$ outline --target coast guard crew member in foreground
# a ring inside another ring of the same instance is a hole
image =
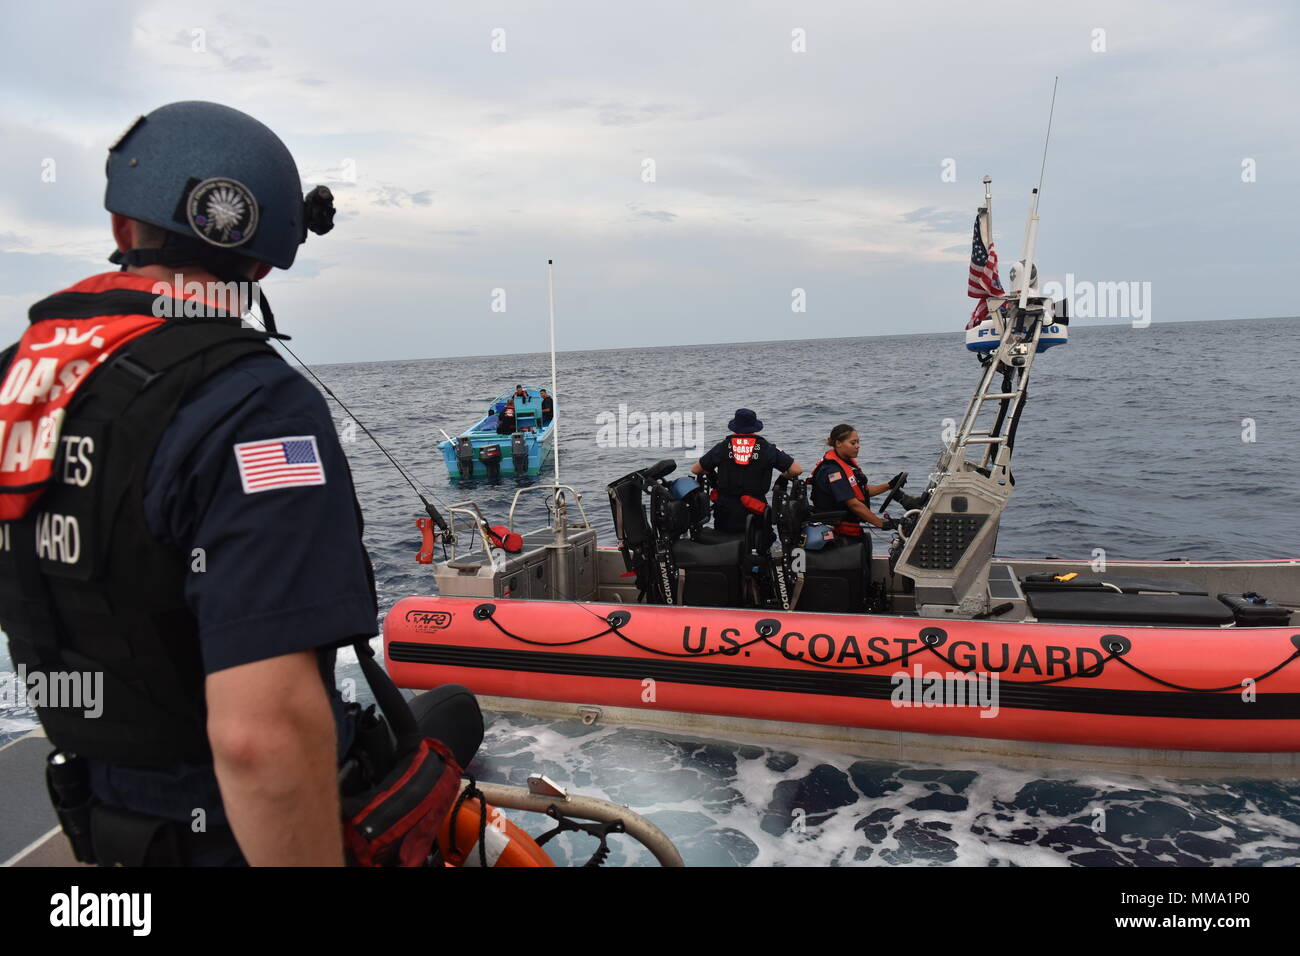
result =
[[[342,861],[339,762],[352,743],[355,725],[334,684],[335,649],[376,633],[377,602],[348,465],[321,394],[237,317],[249,303],[222,298],[233,286],[291,266],[308,230],[329,231],[333,198],[320,186],[304,199],[294,158],[272,131],[243,113],[211,103],[183,101],[142,116],[108,151],[106,198],[121,271],[92,276],[34,305],[22,340],[0,359],[0,616],[16,667],[103,680],[99,713],[50,701],[36,712],[56,749],[50,780],[66,831],[77,830],[99,864],[228,865],[340,865]],[[442,688],[415,708],[423,729],[445,740],[463,766],[477,747],[483,730],[477,704],[464,688]],[[275,326],[263,297],[261,307],[271,333]]]
[[[729,435],[704,454],[690,469],[696,475],[710,473],[713,477],[713,502],[714,528],[721,532],[744,533],[748,514],[762,515],[766,509],[766,496],[771,485],[773,470],[791,478],[798,476],[803,468],[789,455],[757,434],[764,426],[752,410],[741,408],[728,424]]]

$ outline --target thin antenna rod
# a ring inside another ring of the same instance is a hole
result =
[[[1054,106],[1058,83],[1059,83],[1059,76],[1054,78],[1053,90],[1049,112],[1049,119],[1043,154],[1042,163],[1040,167],[1040,177],[1038,183],[1038,190],[1041,195],[1043,181],[1045,172],[1045,166],[1054,111]]]
[[[550,327],[550,346],[551,368],[552,398],[553,403],[558,400],[558,393],[556,377],[555,334],[554,280],[553,273],[553,260],[548,259],[548,272]],[[558,410],[554,415],[552,423],[554,447],[555,469],[555,484],[560,484],[560,458],[559,415]]]
[[[443,531],[450,530],[443,517],[429,501],[425,494],[448,507],[435,493],[421,482],[418,487],[413,475],[401,464],[395,458],[370,430],[316,373],[282,340],[275,340],[275,344],[289,354],[329,397],[333,399],[340,407],[365,433],[410,486],[425,507],[426,512]],[[245,309],[243,316],[257,323],[267,332],[267,324],[259,314],[255,315],[250,309]]]
[[[985,220],[988,231],[988,241],[986,245],[991,245],[993,242],[993,234],[991,208],[991,176],[985,175],[982,180],[985,192],[985,199],[984,208],[986,212],[986,216]]]

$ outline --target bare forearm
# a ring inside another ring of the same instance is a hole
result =
[[[220,671],[208,677],[209,735],[212,745],[215,771],[228,818],[244,856],[251,865],[341,865],[343,861],[340,814],[337,788],[336,729],[313,653],[305,652]]]
[[[339,866],[343,858],[333,724],[326,724],[327,732],[297,738],[263,742],[256,751],[236,760],[216,753],[215,768],[226,812],[243,854],[251,865],[300,866]]]
[[[875,527],[881,527],[881,519],[873,513],[861,502],[855,499],[851,499],[846,503],[849,510],[858,520],[866,522]]]

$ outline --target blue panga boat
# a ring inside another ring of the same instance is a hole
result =
[[[508,389],[491,402],[485,416],[454,439],[441,441],[438,445],[452,481],[471,478],[491,478],[500,475],[538,475],[551,453],[554,437],[554,419],[543,424],[540,389],[526,385],[527,399],[515,397],[515,388]],[[500,413],[513,398],[516,420],[514,430],[508,434],[499,432]]]

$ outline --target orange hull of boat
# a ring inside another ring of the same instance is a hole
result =
[[[384,622],[388,671],[400,687],[427,688],[454,681],[486,695],[972,737],[1093,745],[1205,751],[1300,752],[1300,638],[1292,628],[1182,628],[1008,623],[782,611],[413,596],[396,604]]]

